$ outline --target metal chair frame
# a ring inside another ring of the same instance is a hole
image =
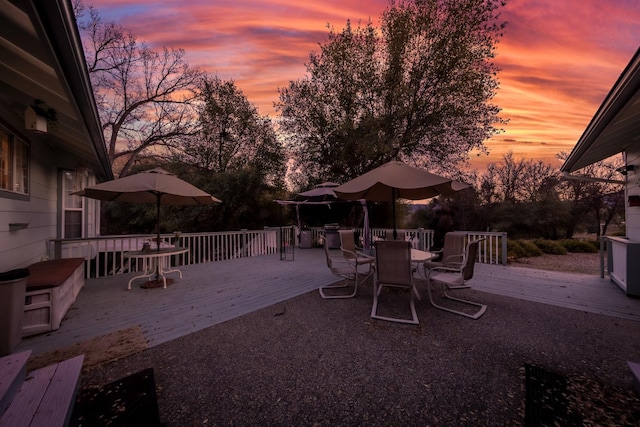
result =
[[[452,289],[459,289],[469,287],[466,282],[470,280],[473,276],[474,265],[476,260],[479,242],[485,239],[478,239],[468,243],[465,250],[463,265],[459,268],[451,267],[436,267],[428,269],[425,265],[426,284],[430,302],[436,308],[470,318],[477,319],[485,313],[487,305],[452,296],[447,293],[447,288]],[[480,308],[474,313],[469,313],[440,305],[435,303],[431,291],[431,282],[437,282],[442,284],[443,295],[447,299]]]

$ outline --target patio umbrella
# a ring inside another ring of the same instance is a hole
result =
[[[431,198],[440,195],[450,195],[469,186],[468,184],[455,181],[405,164],[399,161],[392,161],[378,167],[335,188],[334,193],[340,198],[350,200],[364,199],[370,201],[392,202],[393,232],[394,240],[397,236],[395,216],[395,198],[400,198],[412,200],[419,200]]]
[[[83,196],[104,201],[117,201],[148,204],[156,204],[157,208],[157,249],[160,250],[160,230],[159,226],[160,214],[160,205],[204,205],[222,202],[222,201],[159,167],[147,171],[91,186],[71,194]]]
[[[334,191],[334,189],[340,185],[333,182],[324,182],[309,190],[300,193],[291,200],[276,200],[277,203],[281,205],[295,205],[296,209],[296,214],[299,228],[301,228],[299,205],[329,205],[336,202],[344,202],[345,200],[337,197]],[[364,241],[364,247],[369,250],[369,227],[368,212],[365,200],[361,200],[364,213],[364,223],[363,230],[365,238]]]
[[[294,201],[316,202],[335,201],[339,201],[333,189],[339,186],[339,184],[331,182],[324,182],[310,190],[305,191],[298,194],[294,199]]]

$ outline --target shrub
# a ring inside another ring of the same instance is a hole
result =
[[[577,253],[595,253],[599,251],[599,246],[596,246],[592,241],[588,241],[575,239],[566,239],[558,241],[568,252]]]
[[[526,257],[526,252],[518,240],[514,240],[508,239],[507,244],[507,253],[509,258],[516,258]]]
[[[534,242],[537,247],[545,253],[548,254],[564,255],[567,253],[567,249],[559,243],[560,242],[544,239],[536,239]]]
[[[527,257],[541,256],[544,252],[530,240],[523,240],[519,242],[524,249]]]
[[[507,245],[508,257],[518,258],[538,256],[542,255],[542,251],[530,241],[524,240],[507,240]]]

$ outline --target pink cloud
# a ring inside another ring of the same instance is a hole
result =
[[[509,149],[518,155],[552,161],[558,151],[570,151],[613,84],[637,48],[640,31],[640,2],[624,0],[609,2],[604,6],[601,0],[564,1],[560,0],[509,0],[501,17],[508,21],[505,36],[498,45],[496,63],[503,69],[499,76],[501,85],[494,102],[503,109],[502,115],[510,120],[503,133],[487,141],[491,156],[475,158],[472,163],[481,167],[488,161],[498,160]],[[213,2],[190,0],[151,1],[147,0],[96,0],[92,2],[106,19],[115,19],[153,47],[169,46],[186,49],[189,62],[225,79],[233,79],[263,114],[274,115],[272,103],[278,99],[278,89],[303,76],[309,53],[318,49],[318,44],[326,40],[328,22],[340,31],[349,18],[354,23],[371,19],[376,26],[387,0],[295,0],[220,0]]]

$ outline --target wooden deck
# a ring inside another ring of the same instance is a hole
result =
[[[138,282],[134,282],[132,291],[126,289],[131,274],[88,280],[58,330],[24,339],[16,351],[31,350],[35,354],[67,346],[79,341],[139,325],[150,347],[303,294],[333,282],[337,279],[328,271],[322,249],[295,249],[295,261],[281,261],[277,254],[181,267],[184,276],[166,289],[141,289]],[[474,289],[496,294],[640,321],[640,300],[629,298],[611,281],[594,276],[552,272],[518,267],[479,264],[472,284]]]

